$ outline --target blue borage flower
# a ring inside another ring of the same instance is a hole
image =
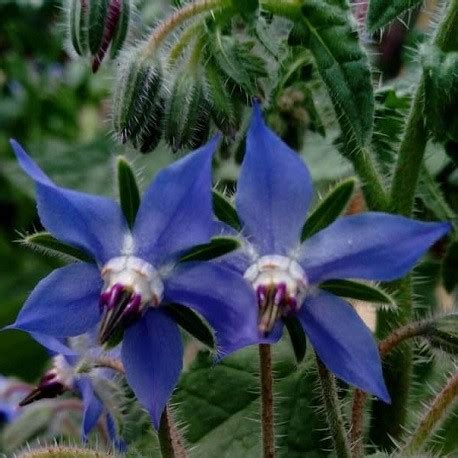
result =
[[[384,383],[378,350],[371,333],[351,306],[342,299],[319,289],[319,284],[325,280],[350,278],[385,281],[396,279],[406,274],[430,245],[449,231],[450,227],[448,223],[426,223],[388,214],[371,212],[338,218],[335,222],[301,244],[300,235],[313,195],[311,176],[301,158],[268,129],[262,118],[260,107],[256,104],[247,137],[246,150],[237,187],[236,208],[242,224],[242,248],[223,261],[242,274],[254,289],[259,313],[258,325],[260,333],[273,343],[281,337],[283,329],[282,317],[289,315],[297,317],[316,352],[323,362],[337,377],[388,402],[390,398]]]
[[[52,351],[52,366],[41,378],[36,388],[31,391],[18,403],[21,407],[42,399],[48,399],[57,397],[67,392],[73,392],[81,397],[83,404],[83,414],[81,432],[81,438],[85,443],[88,438],[88,434],[96,427],[97,423],[103,421],[111,441],[116,448],[122,451],[126,449],[125,443],[118,437],[115,423],[112,413],[107,410],[98,393],[104,380],[110,381],[118,374],[112,369],[93,367],[96,362],[102,357],[106,359],[119,359],[119,352],[117,348],[105,353],[101,347],[97,346],[93,335],[85,334],[80,336],[59,341],[52,337],[32,335],[44,346],[58,348],[61,344],[63,349],[72,354],[58,354]]]
[[[254,300],[253,291],[238,274],[217,264],[192,262],[176,264],[179,254],[195,245],[208,242],[217,229],[213,219],[211,189],[211,169],[212,157],[217,141],[217,137],[206,145],[161,171],[144,193],[133,228],[129,230],[119,205],[111,199],[77,192],[56,186],[14,140],[12,145],[21,167],[35,181],[38,211],[43,226],[58,239],[85,251],[96,260],[96,264],[78,262],[56,270],[38,284],[29,297],[11,328],[24,330],[32,334],[60,338],[80,335],[100,324],[99,335],[101,343],[106,342],[122,327],[124,331],[121,353],[127,380],[141,404],[149,411],[156,430],[166,403],[177,382],[182,366],[182,343],[178,326],[161,306],[166,303],[185,304],[203,315],[215,331],[220,354],[227,354],[257,340],[257,336],[253,331],[257,319],[256,312],[251,306]],[[61,354],[66,352],[55,338],[50,346]]]
[[[21,414],[18,404],[21,397],[27,388],[27,385],[15,381],[0,375],[0,428],[4,425],[12,422]]]

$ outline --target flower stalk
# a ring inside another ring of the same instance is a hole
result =
[[[436,397],[430,405],[420,423],[402,450],[402,456],[419,456],[426,442],[437,428],[447,412],[458,397],[458,371],[449,380],[446,385]]]
[[[317,357],[318,372],[320,381],[324,404],[329,428],[332,438],[337,456],[340,458],[349,458],[352,456],[350,447],[347,436],[338,398],[335,377],[331,374]]]
[[[173,421],[172,414],[169,406],[166,407],[161,417],[159,431],[158,431],[161,453],[163,458],[187,458],[187,453],[182,441],[181,436]]]
[[[260,370],[261,396],[261,405],[262,413],[261,417],[262,427],[263,453],[264,458],[273,458],[275,455],[275,441],[274,424],[273,401],[273,388],[272,365],[271,346],[268,344],[259,344]]]

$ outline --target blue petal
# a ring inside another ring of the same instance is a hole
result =
[[[54,271],[39,283],[32,292],[18,316],[15,323],[7,328],[18,329],[34,334],[57,338],[80,335],[96,325],[99,319],[99,296],[102,286],[102,281],[96,267],[92,265],[83,263],[75,263]]]
[[[292,150],[266,126],[262,118],[260,107],[256,105],[254,111],[250,128],[248,132],[246,150],[237,187],[236,203],[237,211],[254,244],[258,247],[262,254],[285,254],[297,245],[300,238],[300,233],[312,198],[313,190],[309,171],[299,156]]]
[[[329,279],[355,278],[386,281],[402,277],[413,267],[416,262],[432,244],[446,234],[450,229],[450,225],[446,223],[427,223],[389,214],[372,212],[351,216],[343,217],[305,241],[301,248],[299,260],[307,275],[310,283],[314,284]]]
[[[122,349],[122,358],[128,382],[140,403],[146,408],[150,415],[155,429],[159,428],[160,418],[178,380],[182,367],[183,349],[180,332],[177,325],[170,317],[160,310],[150,309],[141,320],[126,329],[123,340]]]
[[[76,352],[70,348],[65,344],[65,339],[59,339],[55,337],[49,336],[35,332],[29,334],[41,345],[47,349],[52,356],[56,355],[61,354],[65,356],[72,357],[76,355]]]
[[[104,263],[111,258],[119,255],[125,235],[128,231],[126,222],[119,205],[114,201],[105,197],[95,196],[58,187],[53,183],[27,154],[18,143],[12,140],[11,144],[21,167],[35,182],[36,186],[38,212],[43,226],[58,239],[82,249],[96,258],[99,263]]]
[[[106,416],[106,420],[107,430],[111,441],[118,451],[123,452],[127,451],[127,446],[126,444],[118,435],[115,423],[113,418],[111,414],[107,413]]]
[[[350,305],[338,297],[328,293],[322,292],[306,299],[297,315],[314,349],[327,368],[339,378],[346,382],[374,395],[386,402],[391,402],[384,382],[379,352],[372,334]]]
[[[248,345],[259,343],[261,339],[258,333],[257,326],[258,314],[254,291],[241,275],[215,263],[184,263],[174,271],[164,283],[165,289],[165,301],[181,304],[192,308],[204,317],[215,331],[219,354],[224,356]]]
[[[212,158],[219,137],[215,137],[206,145],[159,172],[154,180],[144,194],[137,216],[133,230],[136,254],[154,264],[159,264],[176,253],[197,244],[206,243],[216,230],[216,224],[213,220],[212,197],[211,193],[212,185]]]
[[[80,377],[75,383],[78,390],[82,396],[83,404],[83,416],[81,437],[83,441],[87,441],[88,434],[96,425],[103,411],[103,404],[94,392],[91,381],[88,377]]]

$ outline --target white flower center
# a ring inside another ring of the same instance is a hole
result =
[[[164,286],[158,271],[149,263],[139,258],[130,255],[113,258],[101,269],[101,275],[104,281],[104,291],[110,291],[116,285],[122,285],[124,288],[141,297],[141,303],[154,306],[158,306],[163,298]]]
[[[308,283],[306,275],[301,266],[294,260],[284,256],[278,255],[267,255],[260,258],[246,270],[244,277],[252,284],[255,291],[259,308],[259,328],[261,332],[267,333],[272,329],[275,323],[281,316],[285,316],[297,312],[301,305],[307,293]]]

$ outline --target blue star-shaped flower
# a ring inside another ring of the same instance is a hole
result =
[[[111,441],[118,450],[125,450],[125,444],[117,435],[116,426],[112,414],[105,408],[97,389],[103,380],[112,380],[117,373],[111,369],[92,367],[100,358],[116,359],[120,356],[117,348],[107,352],[98,347],[92,334],[86,334],[77,337],[68,339],[64,342],[48,336],[33,335],[38,341],[47,347],[62,347],[68,354],[62,355],[51,351],[52,359],[52,367],[41,378],[37,387],[28,393],[18,405],[25,406],[41,399],[48,399],[57,397],[66,392],[73,392],[81,397],[83,404],[83,414],[81,432],[82,441],[87,441],[88,435],[96,426],[99,421],[104,421]],[[81,372],[81,366],[87,366],[89,371]]]
[[[300,235],[312,199],[313,191],[309,171],[299,156],[280,140],[264,123],[259,106],[255,106],[252,121],[247,136],[246,150],[237,187],[236,208],[242,223],[242,249],[228,256],[224,261],[241,273],[252,286],[256,294],[259,313],[258,326],[262,335],[272,343],[279,339],[283,330],[282,316],[296,315],[320,359],[339,378],[377,396],[382,400],[390,401],[384,382],[378,350],[371,333],[351,306],[340,298],[317,288],[320,283],[332,279],[359,279],[389,281],[404,276],[430,245],[449,231],[450,227],[448,223],[426,223],[383,213],[369,212],[353,216],[342,217],[301,244]]]
[[[56,270],[38,284],[29,297],[11,328],[20,329],[37,336],[41,335],[61,338],[83,334],[99,324],[99,343],[107,342],[123,330],[122,358],[128,382],[141,403],[150,413],[154,425],[157,429],[164,407],[176,384],[182,367],[182,343],[178,326],[161,305],[168,303],[183,304],[202,314],[214,329],[220,353],[227,354],[257,340],[252,329],[257,317],[251,306],[254,296],[252,289],[234,272],[214,263],[177,263],[178,256],[195,245],[208,242],[215,233],[216,225],[213,219],[211,188],[211,164],[217,138],[160,172],[144,193],[133,227],[129,229],[120,207],[115,201],[62,188],[54,184],[15,141],[12,145],[21,167],[35,181],[38,211],[43,226],[58,239],[85,251],[96,260],[96,264],[78,262]],[[56,349],[61,354],[63,350],[55,338]]]

